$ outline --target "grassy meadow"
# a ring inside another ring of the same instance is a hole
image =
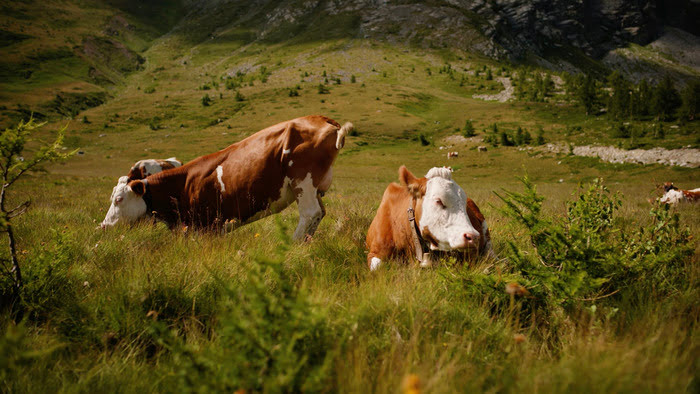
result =
[[[193,45],[175,31],[153,41],[143,52],[143,69],[126,75],[105,103],[71,117],[51,118],[36,137],[47,142],[56,130],[67,125],[65,149],[79,151],[67,161],[48,165],[45,172],[30,174],[17,184],[10,198],[33,200],[29,212],[13,220],[25,279],[26,314],[17,325],[6,311],[0,314],[0,389],[4,392],[207,392],[212,391],[407,392],[413,385],[428,393],[469,392],[697,392],[700,388],[698,309],[700,211],[693,205],[675,207],[681,229],[690,228],[685,244],[692,252],[673,262],[675,271],[619,285],[614,293],[598,292],[560,302],[539,299],[543,287],[528,288],[530,296],[507,297],[505,286],[515,280],[526,287],[536,280],[511,262],[512,245],[534,256],[528,230],[506,214],[497,193],[524,190],[519,178],[526,174],[544,198],[543,215],[554,220],[567,215],[567,201],[576,201],[580,186],[599,178],[623,203],[614,215],[615,237],[656,225],[649,213],[660,184],[670,180],[683,189],[697,188],[700,170],[656,165],[607,164],[594,159],[547,152],[544,148],[490,147],[486,153],[475,149],[493,123],[510,132],[520,126],[534,134],[541,127],[547,142],[626,144],[610,136],[613,123],[604,116],[588,117],[579,106],[554,97],[549,103],[489,102],[471,98],[473,94],[498,93],[502,85],[474,72],[485,66],[505,75],[513,68],[464,52],[396,46],[364,40],[294,41],[287,43],[249,43],[246,31],[224,31]],[[109,207],[109,196],[116,181],[137,159],[176,157],[183,162],[216,151],[274,123],[309,114],[322,114],[357,127],[334,164],[334,183],[324,199],[327,213],[311,243],[291,244],[287,241],[297,222],[296,204],[280,213],[223,235],[144,222],[103,231],[96,229]],[[419,269],[416,264],[394,261],[371,273],[366,266],[365,235],[386,186],[395,180],[402,163],[418,176],[435,166],[452,166],[456,180],[485,213],[497,258],[481,259],[461,266],[445,260],[434,269]],[[698,144],[698,121],[670,128],[662,141],[645,137],[637,143],[674,148]],[[460,133],[467,120],[472,120],[478,135],[456,145],[443,139]],[[478,293],[468,283],[482,274],[495,281],[488,292]],[[440,145],[460,154],[448,161]],[[440,72],[447,63],[456,73]],[[423,146],[419,134],[431,144]]]

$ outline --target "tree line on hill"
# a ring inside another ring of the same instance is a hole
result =
[[[595,114],[606,108],[607,114],[612,118],[617,120],[654,118],[659,120],[666,121],[677,119],[681,121],[690,121],[695,120],[700,112],[700,80],[693,80],[679,92],[674,86],[672,79],[667,74],[659,83],[652,85],[646,79],[636,83],[626,80],[618,71],[614,71],[607,78],[606,84],[588,75],[577,75],[565,74],[564,78],[567,95],[572,99],[579,101],[584,107],[587,114]]]

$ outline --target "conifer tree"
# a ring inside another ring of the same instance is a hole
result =
[[[680,112],[681,117],[686,120],[695,120],[700,112],[700,80],[693,80],[683,89],[681,94],[682,100],[682,106]]]
[[[660,120],[668,120],[672,118],[676,109],[680,106],[681,102],[680,97],[671,80],[670,76],[666,75],[656,87],[653,92],[651,112]]]
[[[589,115],[593,114],[597,108],[598,102],[597,98],[596,85],[595,81],[590,75],[586,75],[586,76],[582,78],[581,82],[577,91],[577,97],[586,110],[586,114]]]
[[[608,99],[608,113],[612,118],[617,119],[625,118],[629,116],[630,104],[630,88],[629,84],[618,71],[614,71],[608,78],[608,82],[611,89],[611,93]]]

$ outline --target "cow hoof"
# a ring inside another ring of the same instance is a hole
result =
[[[378,269],[379,268],[381,264],[381,260],[379,258],[375,257],[374,256],[371,260],[370,265],[370,271],[374,271]]]

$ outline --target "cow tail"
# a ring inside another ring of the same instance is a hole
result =
[[[339,151],[344,146],[345,140],[346,135],[350,133],[354,128],[353,124],[350,122],[346,122],[340,129],[337,133],[336,146],[336,147]]]

